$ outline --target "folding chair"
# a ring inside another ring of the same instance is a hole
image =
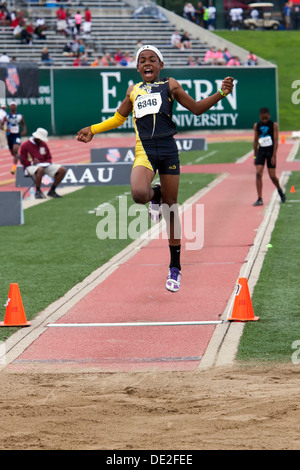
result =
[[[24,175],[25,177],[31,179],[30,184],[25,191],[22,196],[22,199],[24,199],[26,195],[31,188],[36,186],[35,185],[36,180],[34,175],[30,175],[27,170],[26,167],[23,166],[24,171]],[[46,196],[42,193],[44,198],[46,198]],[[21,164],[22,162],[20,158]]]
[[[22,196],[22,199],[24,199],[26,195],[31,188],[34,187],[35,187],[35,177],[30,175],[26,172],[28,174],[25,174],[25,169],[24,172],[24,176],[27,178],[31,179],[30,184],[25,191]]]

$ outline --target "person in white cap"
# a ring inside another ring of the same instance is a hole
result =
[[[8,146],[11,154],[13,158],[13,165],[11,169],[11,174],[15,174],[19,157],[19,150],[21,143],[21,136],[25,136],[27,131],[26,124],[23,115],[17,112],[17,105],[16,101],[11,101],[9,105],[10,110],[6,115],[1,125],[6,128],[6,134]]]
[[[163,202],[164,208],[176,208],[173,212],[169,210],[168,232],[170,255],[170,261],[166,287],[170,292],[176,292],[180,289],[181,277],[180,252],[181,248],[180,222],[176,209],[179,184],[180,166],[177,147],[174,137],[177,128],[172,120],[172,108],[175,100],[195,115],[200,115],[226,97],[233,89],[233,77],[226,77],[222,82],[221,89],[212,95],[200,101],[196,101],[184,91],[178,81],[173,78],[158,78],[164,65],[162,53],[153,45],[145,45],[138,50],[136,57],[137,69],[143,81],[129,87],[125,98],[119,107],[114,116],[100,123],[83,128],[77,133],[77,140],[85,143],[90,141],[95,134],[113,129],[122,125],[126,120],[129,114],[133,111],[133,120],[136,133],[136,139],[135,159],[131,175],[131,189],[133,200],[137,203],[145,204],[149,202],[149,209],[151,220],[160,220]],[[160,177],[160,183],[150,187],[157,170]]]
[[[21,145],[20,154],[20,158],[24,168],[24,173],[35,178],[36,191],[35,196],[36,199],[41,199],[45,197],[41,189],[42,176],[45,174],[54,179],[53,183],[47,195],[54,198],[60,198],[61,196],[56,192],[56,188],[65,176],[66,170],[62,165],[52,163],[52,156],[47,144],[48,140],[48,133],[46,129],[42,128],[38,128],[32,135],[29,140],[28,140]]]

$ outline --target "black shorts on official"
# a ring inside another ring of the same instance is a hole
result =
[[[142,142],[139,139],[136,144],[135,153],[135,159],[133,167],[140,166],[144,166],[149,169],[162,175],[180,175],[180,166],[178,150],[174,136],[168,136],[161,138],[147,139]]]
[[[267,162],[267,167],[270,168],[276,168],[276,164],[274,165],[272,165],[271,160],[273,153],[273,146],[269,148],[259,148],[257,154],[255,161],[255,165],[265,165],[265,162]]]

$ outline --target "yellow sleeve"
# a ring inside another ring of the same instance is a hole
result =
[[[116,128],[120,126],[126,121],[127,117],[122,116],[117,110],[115,114],[113,117],[112,117],[102,122],[91,126],[91,130],[92,134],[95,134],[108,131]]]

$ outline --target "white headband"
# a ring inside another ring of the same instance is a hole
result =
[[[138,51],[136,55],[136,62],[138,62],[139,54],[145,50],[149,50],[155,52],[156,56],[157,55],[161,62],[163,62],[163,57],[161,53],[155,46],[149,45],[144,45],[146,46],[142,46]]]

